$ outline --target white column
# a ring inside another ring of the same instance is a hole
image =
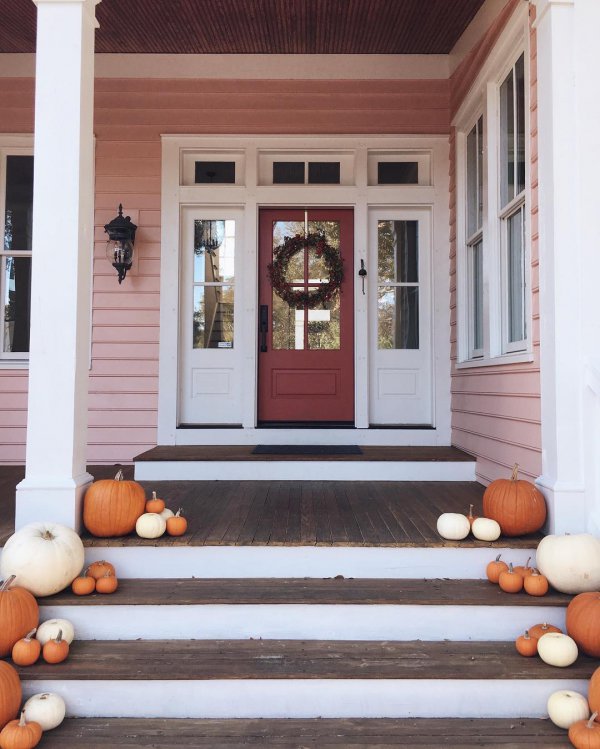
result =
[[[90,333],[90,281],[93,237],[93,119],[95,0],[34,0],[37,6],[37,24],[32,278],[28,419],[25,479],[17,487],[16,528],[33,521],[50,520],[78,528],[80,521],[81,498],[92,477],[86,472],[87,404]]]
[[[600,335],[598,298],[600,236],[597,217],[600,204],[598,173],[600,165],[597,125],[599,118],[597,82],[600,71],[600,53],[595,34],[600,26],[600,3],[596,0],[537,0],[539,192],[542,431],[542,475],[539,482],[547,497],[550,511],[550,530],[557,533],[581,531],[592,528],[594,513],[598,512],[600,486],[595,480],[600,446],[589,441],[597,426],[598,410],[592,402],[596,397],[589,386],[589,368],[600,361]]]

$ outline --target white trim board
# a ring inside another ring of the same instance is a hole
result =
[[[588,681],[580,679],[517,680],[341,679],[164,680],[27,680],[26,674],[22,683],[24,700],[37,692],[59,692],[67,704],[69,717],[240,718],[427,717],[470,718],[487,717],[509,718],[520,717],[542,718],[547,716],[546,704],[549,696],[560,688],[586,693]]]

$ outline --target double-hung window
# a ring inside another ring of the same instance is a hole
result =
[[[481,115],[467,136],[466,143],[466,177],[467,183],[466,210],[466,250],[467,274],[468,342],[469,358],[475,359],[483,356],[484,339],[483,320],[483,127],[484,119]]]
[[[0,221],[4,229],[0,252],[0,312],[3,324],[0,345],[0,360],[27,360],[29,350],[32,235],[33,175],[33,156],[21,149],[2,149],[0,143]]]

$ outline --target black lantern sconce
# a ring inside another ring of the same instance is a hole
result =
[[[129,216],[123,216],[122,211],[122,204],[119,204],[119,215],[103,227],[106,233],[110,236],[106,246],[106,257],[117,271],[119,284],[121,284],[126,275],[127,271],[131,269],[133,260],[135,235],[137,227],[131,220]]]

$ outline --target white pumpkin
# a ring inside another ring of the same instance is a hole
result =
[[[472,525],[472,530],[473,534],[477,539],[490,542],[498,539],[501,534],[501,528],[497,521],[487,518],[480,517],[475,519]]]
[[[66,711],[65,701],[58,694],[45,692],[33,695],[26,702],[23,708],[25,715],[27,721],[35,721],[40,725],[43,731],[52,730],[61,724],[64,719]]]
[[[551,535],[544,537],[538,546],[536,554],[536,566],[554,588],[561,592],[571,594],[596,591],[600,589],[600,539],[588,534],[569,534],[561,536]]]
[[[578,649],[574,640],[567,635],[555,632],[549,632],[541,636],[538,641],[538,653],[541,659],[549,665],[560,667],[566,667],[574,663],[578,656]]]
[[[471,527],[468,518],[464,515],[456,513],[444,513],[437,519],[437,532],[444,538],[450,540],[462,540],[469,534]]]
[[[60,630],[62,632],[62,639],[66,640],[69,645],[73,642],[75,635],[73,623],[66,619],[53,618],[46,621],[40,624],[36,633],[36,639],[40,642],[42,646],[51,639],[56,639]]]
[[[174,512],[168,508],[166,508],[160,513],[159,513],[162,518],[166,521],[169,518],[174,516]]]
[[[139,517],[136,523],[136,532],[140,537],[150,539],[158,538],[163,535],[166,529],[166,520],[157,513],[145,513]]]
[[[84,549],[81,539],[75,531],[63,525],[50,522],[28,524],[13,534],[5,544],[0,561],[0,578],[6,579],[12,575],[16,576],[15,584],[25,588],[36,596],[47,596],[52,595],[66,588],[77,577],[84,565]]]
[[[577,692],[569,690],[560,690],[552,694],[548,700],[547,708],[550,719],[557,726],[564,729],[569,729],[572,724],[581,720],[587,720],[590,716],[590,712],[588,702],[585,696]]]

